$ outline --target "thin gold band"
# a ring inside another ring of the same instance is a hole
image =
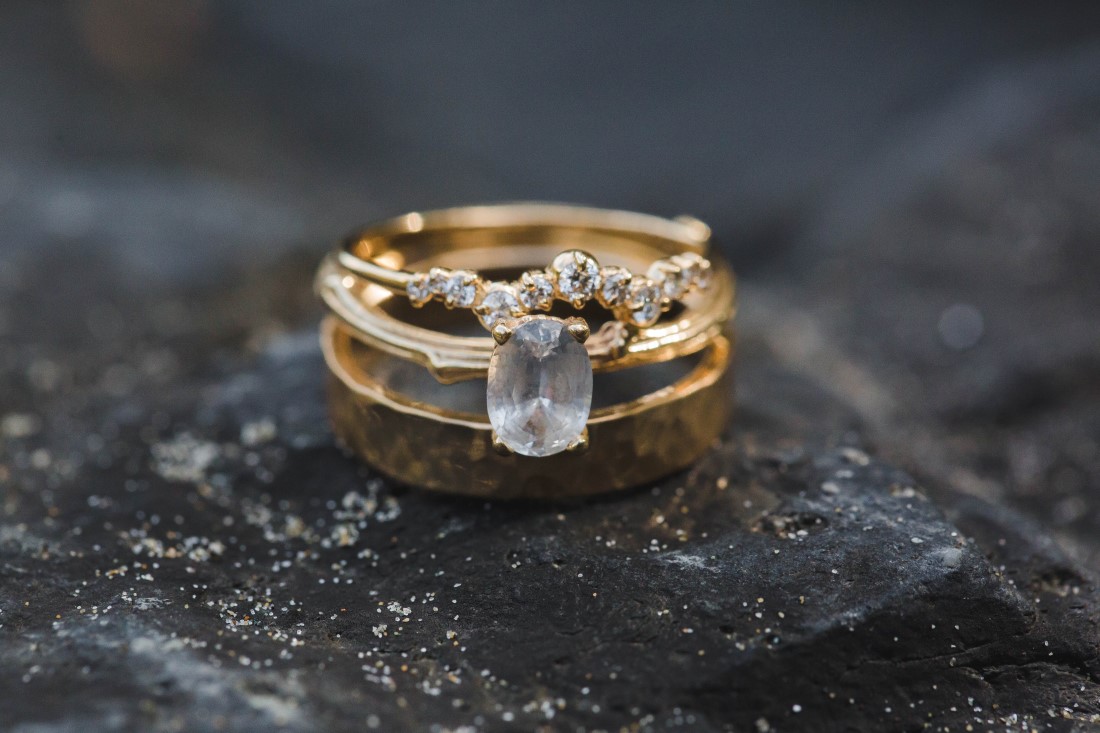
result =
[[[555,301],[565,301],[580,309],[593,299],[612,312],[617,320],[635,327],[650,327],[677,302],[708,286],[712,265],[704,255],[710,230],[696,219],[666,220],[639,214],[548,204],[508,204],[408,214],[373,226],[348,239],[334,260],[349,273],[392,291],[404,285],[404,294],[416,308],[434,300],[453,308],[473,310],[486,330],[492,330],[497,321],[551,310]],[[417,272],[404,269],[421,248],[431,257],[443,250],[470,260],[468,248],[487,246],[497,249],[497,257],[487,261],[493,271],[515,251],[551,243],[561,248],[514,279],[494,280],[491,273],[464,263],[456,267],[439,266]],[[643,250],[658,255],[637,271],[612,263],[625,253],[634,258]],[[591,242],[605,251],[603,259],[582,248]]]
[[[653,259],[687,253],[707,254],[709,227],[687,216],[673,221],[643,214],[550,204],[510,204],[460,208],[409,214],[373,225],[350,237],[341,249],[323,261],[315,281],[318,292],[328,307],[373,346],[427,367],[443,383],[485,376],[495,345],[491,338],[454,335],[415,325],[390,315],[385,307],[393,293],[402,292],[414,274],[405,268],[439,267],[525,269],[546,261],[566,245],[588,248],[604,263],[631,269],[645,268]],[[724,329],[735,313],[735,282],[731,269],[713,255],[708,287],[685,295],[680,311],[649,326],[613,329],[613,322],[593,334],[587,345],[594,371],[607,371],[669,360],[697,352]]]
[[[532,262],[531,253],[523,248],[532,245],[550,245],[607,251],[624,251],[633,259],[639,250],[648,250],[658,257],[687,252],[705,254],[710,235],[709,227],[694,218],[665,219],[645,214],[560,204],[518,203],[453,208],[426,212],[414,212],[369,226],[346,240],[338,256],[339,264],[350,272],[391,290],[403,292],[415,274],[403,268],[410,262],[418,262],[443,250],[456,254],[457,267],[469,267],[461,259],[463,250],[507,246],[516,260],[509,261],[507,252],[497,261],[500,267],[526,266]],[[604,264],[617,264],[613,255]]]

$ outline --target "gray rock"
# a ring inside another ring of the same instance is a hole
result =
[[[737,25],[746,42],[761,34],[713,9],[684,31],[684,60],[667,59],[681,104],[636,103],[655,80],[640,70],[607,106],[627,138],[607,150],[598,120],[576,127],[578,158],[539,150],[541,183],[528,190],[513,182],[530,140],[554,139],[592,98],[570,96],[549,116],[540,84],[525,105],[487,81],[443,118],[423,111],[461,75],[430,56],[360,40],[358,31],[410,23],[393,5],[338,39],[277,9],[254,24],[243,10],[212,5],[163,25],[119,4],[12,7],[0,60],[21,72],[0,80],[6,118],[0,141],[0,693],[0,728],[25,733],[73,731],[436,730],[1090,730],[1100,722],[1100,612],[1095,569],[1100,558],[1100,402],[1097,398],[1096,192],[1100,187],[1094,45],[1078,45],[1090,26],[1044,9],[990,16],[979,9],[940,11],[913,36],[882,9],[840,19],[786,6],[791,28],[813,28],[814,46],[733,43],[702,70],[694,52]],[[718,446],[693,470],[622,495],[566,504],[483,503],[398,486],[337,450],[326,422],[310,277],[324,242],[369,214],[415,205],[527,195],[656,209],[698,202],[742,276],[736,417]],[[730,86],[741,53],[779,69],[802,50],[836,72],[823,87],[804,79],[778,108],[730,121],[753,142],[735,145],[724,124],[751,92],[789,82],[784,73]],[[474,81],[553,73],[543,53],[499,65],[493,46],[526,26],[507,12],[485,21]],[[474,160],[466,133],[484,108],[524,110],[492,122],[525,133]],[[683,110],[708,109],[722,135],[691,134],[682,148],[649,143],[684,138]],[[906,114],[882,92],[903,77],[928,108]],[[541,26],[554,38],[573,37],[572,17],[548,11]],[[814,126],[796,127],[801,99],[817,100]],[[604,7],[582,33],[628,19]],[[644,49],[666,40],[629,21]],[[456,21],[446,13],[418,30],[440,33]],[[966,44],[927,30],[948,21]]]

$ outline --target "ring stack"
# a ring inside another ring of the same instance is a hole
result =
[[[595,494],[648,482],[692,464],[721,433],[730,411],[734,279],[730,269],[708,252],[710,229],[694,218],[663,219],[642,214],[549,204],[508,204],[412,213],[367,227],[351,236],[321,263],[316,288],[331,312],[322,327],[322,348],[330,371],[329,408],[337,438],[371,465],[401,481],[431,489],[478,496],[549,498]],[[603,385],[592,375],[615,371]]]

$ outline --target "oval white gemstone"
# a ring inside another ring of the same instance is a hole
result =
[[[490,421],[499,438],[516,454],[539,457],[561,452],[580,436],[586,425],[591,406],[593,373],[587,349],[566,331],[564,322],[553,318],[535,318],[517,326],[507,342],[496,347],[491,359],[488,374],[487,405]]]

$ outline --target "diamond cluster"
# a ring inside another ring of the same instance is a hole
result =
[[[592,300],[613,311],[618,319],[638,327],[652,326],[673,302],[693,291],[706,288],[710,280],[711,263],[697,253],[682,253],[656,261],[644,275],[636,275],[621,267],[599,265],[595,257],[580,250],[569,250],[558,255],[547,269],[526,271],[516,282],[488,282],[472,271],[437,268],[413,276],[405,288],[412,305],[419,307],[435,299],[451,308],[472,308],[486,328],[490,330],[499,319],[519,317],[537,311],[548,311],[556,300],[568,301],[579,309]]]

